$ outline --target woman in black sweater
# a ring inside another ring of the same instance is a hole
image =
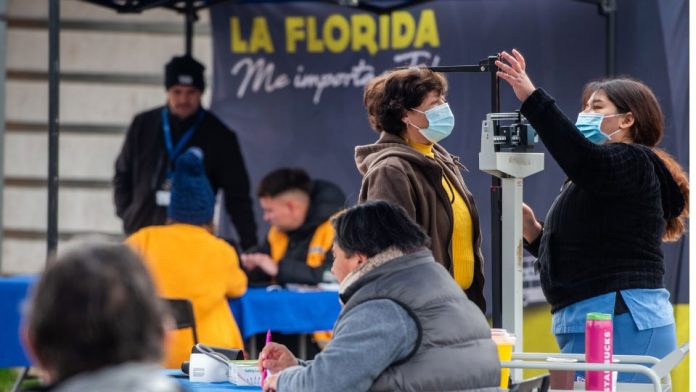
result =
[[[669,296],[663,285],[664,266],[661,242],[678,240],[684,231],[688,208],[688,176],[669,155],[656,147],[664,132],[662,112],[652,91],[642,83],[629,79],[610,79],[587,84],[583,93],[583,110],[574,124],[564,115],[545,91],[535,88],[525,72],[525,61],[520,53],[513,49],[512,55],[504,52],[496,63],[500,69],[498,76],[510,84],[522,104],[521,111],[534,127],[550,153],[569,178],[551,207],[543,224],[537,221],[531,209],[525,205],[523,235],[529,251],[538,257],[536,266],[540,272],[542,288],[552,308],[553,318],[552,328],[562,352],[584,353],[584,319],[589,311],[614,314],[614,352],[618,354],[651,355],[662,358],[676,347],[674,318]],[[619,373],[619,382],[648,382],[644,376]]]

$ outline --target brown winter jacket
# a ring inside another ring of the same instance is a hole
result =
[[[359,202],[378,199],[394,202],[404,208],[409,215],[418,222],[431,239],[431,249],[435,259],[440,263],[452,274],[451,242],[453,226],[453,214],[449,198],[442,185],[442,176],[446,175],[450,182],[464,199],[469,209],[472,218],[475,265],[472,285],[464,292],[485,314],[486,304],[483,292],[484,281],[483,270],[483,257],[481,251],[481,232],[478,213],[472,196],[465,185],[458,167],[462,167],[457,157],[449,154],[444,148],[437,144],[433,145],[434,159],[425,156],[411,147],[398,136],[383,132],[376,143],[364,146],[357,146],[355,150],[355,158],[358,169],[363,177],[359,198]]]

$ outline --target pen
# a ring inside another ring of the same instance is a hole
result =
[[[267,370],[264,366],[261,377],[261,385],[263,388],[267,374]],[[269,328],[267,331],[265,342],[265,345],[268,345],[271,341],[271,332]]]

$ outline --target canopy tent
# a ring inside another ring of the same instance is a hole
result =
[[[47,260],[56,252],[58,240],[58,185],[59,175],[58,170],[59,114],[59,78],[60,70],[59,47],[60,21],[59,0],[49,0],[49,76],[49,94],[48,175]],[[251,4],[256,3],[283,3],[303,0],[82,0],[90,3],[110,8],[120,13],[138,13],[155,8],[167,8],[183,14],[185,18],[185,43],[186,53],[190,54],[192,50],[193,23],[197,20],[197,11],[222,2]],[[597,5],[599,14],[606,17],[606,76],[614,75],[615,66],[615,16],[617,9],[617,0],[574,0]],[[311,0],[316,2],[351,7],[377,13],[386,13],[401,8],[412,6],[433,0]]]
[[[58,84],[59,76],[58,39],[59,29],[57,0],[51,0],[50,27],[51,25],[49,84],[49,154],[48,207],[47,253],[49,257],[56,251],[58,237],[57,206],[58,182],[59,176],[57,167],[58,157]],[[155,8],[163,8],[170,9],[183,15],[185,20],[185,46],[187,55],[192,52],[193,25],[197,19],[197,12],[213,5],[225,2],[235,4],[276,3],[287,3],[295,0],[83,0],[86,2],[110,8],[119,13],[138,13]],[[400,8],[409,7],[433,0],[315,0],[314,2],[354,8],[376,13],[388,13]],[[614,22],[616,7],[616,0],[575,0],[596,5],[600,14],[606,16],[607,25],[606,38],[607,57],[606,70],[607,75],[613,74],[614,62]],[[492,211],[491,222],[495,223],[492,227],[492,266],[501,264],[501,252],[495,250],[500,248],[502,228],[500,222],[501,209],[495,207]],[[490,61],[491,86],[492,112],[499,111],[499,97],[494,64]],[[493,281],[494,293],[494,324],[499,324],[498,316],[500,306],[497,300],[501,285],[499,273],[494,273]],[[500,205],[500,180],[494,177],[492,194],[498,197],[491,200],[493,205]]]
[[[59,0],[50,0],[49,7],[49,157],[48,184],[48,207],[47,256],[50,257],[56,251],[58,234],[57,226],[58,162],[58,116],[59,100],[58,102],[60,65],[59,56]],[[222,2],[249,3],[265,3],[299,1],[301,0],[83,0],[86,2],[110,8],[120,13],[139,13],[146,10],[160,7],[171,9],[177,12],[184,14],[186,26],[185,35],[186,53],[190,55],[192,48],[193,24],[197,19],[197,11]],[[616,0],[575,0],[597,5],[599,13],[605,16],[607,21],[606,42],[606,75],[613,75],[615,66],[615,14],[617,9]],[[320,2],[352,7],[373,12],[390,12],[396,9],[407,7],[433,0],[314,0]]]
[[[271,3],[280,2],[303,1],[301,0],[83,0],[85,1],[114,9],[119,12],[127,13],[132,12],[140,12],[149,9],[159,7],[163,7],[172,9],[182,13],[199,10],[221,2],[246,3]],[[312,1],[320,2],[342,6],[349,6],[369,11],[382,12],[388,12],[400,8],[426,2],[432,0],[314,0]]]

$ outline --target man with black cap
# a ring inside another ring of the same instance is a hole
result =
[[[224,192],[224,205],[231,217],[240,238],[241,247],[245,249],[257,243],[255,223],[250,195],[249,179],[236,135],[213,114],[201,107],[201,97],[205,87],[203,72],[205,67],[189,55],[172,58],[165,68],[165,84],[167,91],[167,105],[138,114],[130,125],[121,151],[115,163],[115,174],[113,179],[116,213],[123,221],[124,233],[130,234],[146,226],[164,224],[167,217],[174,163],[179,155],[191,146],[198,146],[205,155],[205,171],[215,193],[221,188]]]

